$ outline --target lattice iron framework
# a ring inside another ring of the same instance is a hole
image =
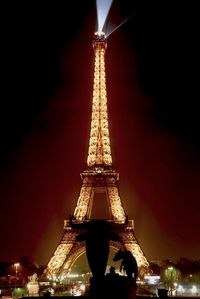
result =
[[[88,168],[81,174],[82,185],[76,207],[74,211],[74,219],[78,222],[88,221],[91,217],[91,212],[95,193],[104,193],[107,198],[111,219],[111,221],[118,223],[124,223],[126,218],[123,206],[118,191],[117,182],[119,178],[119,174],[112,168],[112,160],[108,121],[106,84],[105,65],[105,55],[107,46],[107,42],[103,33],[95,35],[93,42],[94,54],[94,79],[93,90],[92,113],[89,146],[87,161]],[[76,241],[76,236],[81,233],[69,227],[68,221],[65,220],[63,237],[52,257],[49,262],[46,270],[46,274],[52,277],[56,276],[63,277],[69,270],[78,256],[85,251],[85,243]],[[149,264],[143,252],[134,235],[134,229],[133,220],[129,220],[128,224],[123,233],[119,232],[121,238],[121,242],[110,242],[110,246],[115,249],[126,248],[132,252],[136,259],[139,267],[144,272],[149,271]]]
[[[107,102],[106,80],[105,71],[105,54],[107,46],[107,43],[103,36],[99,36],[97,35],[93,42],[94,53],[95,57],[94,70],[93,100],[92,107],[92,117],[91,126],[89,147],[87,163],[89,167],[96,165],[103,165],[112,166],[112,160],[110,144],[109,129],[108,123]]]

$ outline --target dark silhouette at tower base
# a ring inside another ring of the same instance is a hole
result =
[[[76,237],[78,241],[85,241],[86,245],[86,254],[91,271],[93,276],[90,280],[90,296],[93,298],[101,298],[106,295],[116,298],[129,298],[129,295],[132,291],[131,298],[134,298],[132,294],[136,292],[136,281],[138,270],[136,261],[130,251],[126,250],[119,250],[116,254],[113,260],[116,261],[122,259],[121,270],[126,270],[127,277],[115,273],[114,267],[111,268],[109,275],[105,275],[109,252],[109,240],[119,241],[120,237],[114,230],[119,229],[124,230],[127,223],[127,217],[125,223],[119,224],[103,220],[91,220],[80,223],[74,223],[73,217],[70,217],[69,224],[73,229],[82,230],[83,232]]]

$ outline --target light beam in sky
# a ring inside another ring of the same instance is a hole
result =
[[[112,4],[112,0],[96,0],[97,15],[98,27],[98,32],[102,32],[103,28],[109,12],[110,8]]]
[[[130,19],[137,14],[140,9],[139,9],[134,12],[127,18],[117,26],[113,28],[113,27],[109,29],[109,25],[108,28],[106,31],[106,38],[108,38],[108,36],[112,34],[114,32],[125,23]]]

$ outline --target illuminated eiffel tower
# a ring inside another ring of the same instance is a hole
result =
[[[107,42],[103,33],[96,33],[94,37],[93,44],[95,60],[94,65],[94,80],[93,91],[92,114],[90,135],[89,148],[87,160],[87,169],[81,175],[82,185],[76,207],[73,214],[75,222],[79,223],[90,220],[94,196],[97,193],[103,193],[107,198],[110,216],[110,221],[117,223],[125,223],[126,217],[118,191],[117,182],[119,178],[119,174],[112,168],[112,159],[108,124],[107,101],[105,67],[105,54],[107,46]],[[50,260],[47,266],[46,272],[47,276],[54,278],[59,276],[60,278],[67,274],[75,261],[85,252],[85,243],[76,240],[76,236],[80,233],[73,229],[69,225],[69,221],[64,220],[64,234],[58,246]],[[147,272],[149,269],[149,264],[143,252],[134,235],[134,224],[133,220],[129,220],[124,230],[118,232],[121,238],[119,242],[110,241],[110,248],[117,250],[121,248],[126,248],[132,252],[136,259],[138,264],[140,274]]]

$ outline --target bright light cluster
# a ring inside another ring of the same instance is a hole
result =
[[[111,209],[111,212],[113,216],[116,221],[124,223],[126,218],[124,210],[122,206],[121,200],[119,196],[118,189],[116,186],[111,186],[113,187],[108,187],[108,193],[109,201]]]
[[[66,258],[66,257],[71,249],[72,248],[72,244],[59,244],[59,245],[56,250],[54,254],[50,260],[48,264],[46,274],[48,275],[52,275],[57,273],[57,272],[63,264]]]
[[[83,184],[81,188],[80,195],[77,202],[77,205],[74,212],[74,217],[78,220],[82,221],[87,215],[88,217],[91,215],[88,215],[89,210],[89,206],[91,206],[90,200],[92,196],[92,190],[91,186],[92,180],[86,177],[83,180]]]
[[[87,217],[89,220],[91,211],[94,194],[94,189],[96,185],[95,176],[99,174],[99,170],[97,167],[95,170],[91,170],[87,175],[87,176],[83,178],[83,183],[74,213],[75,220],[83,221]],[[104,170],[102,170],[101,175],[105,177],[105,185],[103,188],[107,196],[107,198],[113,219],[118,222],[124,223],[126,218],[125,214],[116,184],[118,177],[116,172],[112,172],[108,173]]]
[[[111,151],[110,144],[108,123],[107,104],[106,84],[105,73],[105,50],[107,45],[105,40],[101,41],[98,40],[93,42],[93,44],[95,55],[94,83],[93,88],[93,95],[92,114],[91,129],[90,133],[89,150],[88,154],[87,163],[89,167],[96,165],[111,165],[112,163]]]
[[[95,36],[98,38],[105,38],[105,33],[102,31],[97,31],[96,33],[95,31]]]

